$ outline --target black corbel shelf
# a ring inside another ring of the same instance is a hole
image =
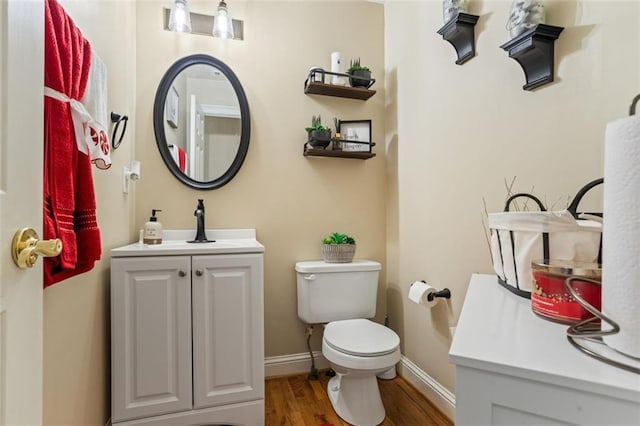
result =
[[[475,39],[474,28],[478,20],[479,16],[460,12],[436,32],[439,34],[455,48],[458,58],[455,63],[461,65],[470,59],[475,56]]]
[[[560,34],[565,28],[543,24],[539,24],[534,28],[527,31],[499,47],[509,53],[509,57],[515,59],[521,66],[525,74],[526,83],[523,87],[524,90],[532,90],[546,84],[551,83],[554,79],[554,45]]]

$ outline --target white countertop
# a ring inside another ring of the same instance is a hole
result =
[[[492,371],[529,379],[548,382],[567,387],[590,391],[632,401],[640,404],[640,375],[623,370],[590,357],[573,347],[566,338],[567,325],[552,322],[537,316],[532,312],[529,300],[515,295],[499,285],[495,276],[474,274],[471,279],[453,341],[449,352],[450,360],[456,365]]]
[[[256,240],[256,229],[207,229],[206,234],[208,239],[216,241],[209,243],[188,243],[187,240],[193,240],[196,234],[195,230],[163,230],[163,243],[152,245],[144,244],[136,242],[125,246],[116,248],[111,250],[111,257],[127,257],[169,255],[198,255],[240,253],[264,253],[264,246]]]

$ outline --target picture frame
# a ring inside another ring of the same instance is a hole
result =
[[[167,94],[167,97],[165,105],[165,118],[168,124],[173,128],[178,128],[179,106],[179,95],[177,91],[174,86],[171,86]]]
[[[372,120],[368,119],[369,120],[340,120],[338,130],[341,135],[342,143],[341,143],[343,151],[357,152],[372,152],[372,142],[371,138],[372,132]],[[347,142],[351,140],[358,142]]]

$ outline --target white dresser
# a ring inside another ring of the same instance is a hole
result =
[[[456,368],[456,425],[592,425],[596,426],[627,425],[640,426],[640,375],[611,366],[584,354],[572,346],[566,338],[566,325],[551,322],[535,315],[531,310],[529,300],[515,295],[498,285],[495,276],[474,274],[471,279],[449,355]]]
[[[111,251],[112,419],[113,425],[166,425],[225,424],[260,426],[264,424],[263,247],[255,238],[255,230],[206,231],[210,239],[217,239],[216,243],[190,244],[184,242],[195,235],[190,231],[165,231],[163,245],[132,244]]]

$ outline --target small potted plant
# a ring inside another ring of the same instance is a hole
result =
[[[323,253],[323,260],[328,263],[348,263],[352,262],[355,253],[356,243],[354,238],[346,234],[335,232],[323,239],[322,251]]]
[[[369,68],[361,65],[359,57],[358,59],[350,61],[350,66],[347,72],[349,76],[349,82],[352,87],[363,87],[368,88],[371,84],[371,72]]]
[[[331,140],[331,130],[327,127],[321,124],[321,115],[316,116],[314,115],[311,122],[311,126],[304,129],[308,132],[308,139],[307,141],[311,146],[325,148],[330,144]]]

